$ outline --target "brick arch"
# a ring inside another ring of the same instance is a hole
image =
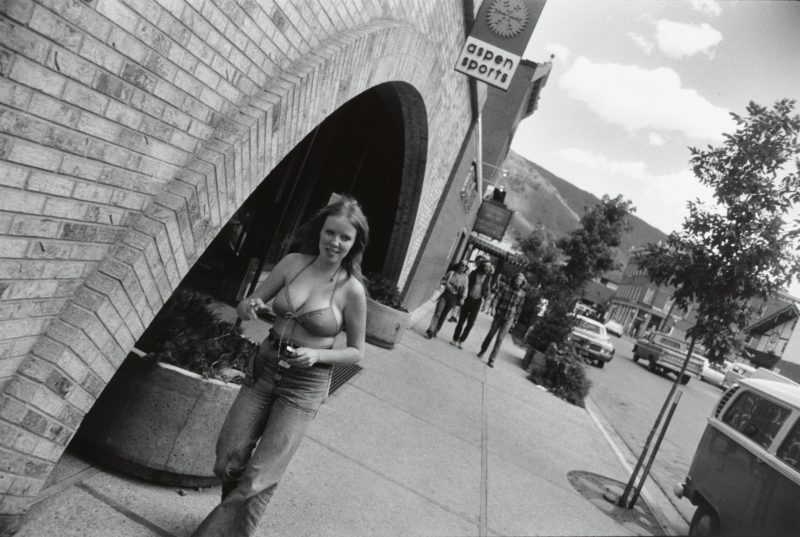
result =
[[[13,502],[5,501],[2,513],[19,513],[27,507],[23,499],[35,497],[85,415],[135,342],[211,240],[263,178],[310,131],[341,104],[372,87],[389,83],[410,126],[405,139],[417,157],[426,153],[430,144],[427,126],[447,131],[437,105],[442,96],[440,89],[445,70],[433,47],[419,47],[426,38],[412,27],[390,22],[380,22],[341,34],[285,68],[227,118],[218,120],[211,136],[139,213],[132,213],[123,232],[41,336],[6,387],[22,405],[16,423],[45,439],[29,455],[17,455],[19,467],[37,468]],[[434,192],[441,186],[428,179],[449,166],[446,151],[441,158],[423,170],[417,158],[407,155],[397,239],[398,248],[415,255],[412,232],[419,215],[418,206],[426,188]],[[415,55],[399,52],[408,50],[429,51]]]

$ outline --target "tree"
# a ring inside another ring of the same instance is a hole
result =
[[[797,274],[800,263],[795,242],[800,230],[790,229],[784,218],[800,199],[800,116],[793,114],[795,101],[780,100],[770,109],[751,103],[747,107],[747,117],[731,114],[737,125],[735,133],[724,135],[723,145],[702,150],[690,148],[692,169],[701,183],[711,188],[716,203],[708,205],[696,200],[688,204],[689,214],[679,231],[671,233],[665,243],[647,245],[638,262],[655,284],[669,284],[675,288],[673,298],[676,306],[686,308],[693,305],[697,316],[694,326],[687,332],[690,342],[686,358],[646,442],[636,467],[618,503],[624,505],[652,439],[685,371],[696,342],[700,341],[710,350],[712,359],[721,360],[727,352],[737,346],[736,333],[745,328],[752,313],[751,300],[759,298],[766,299],[789,282]]]
[[[785,218],[800,197],[800,115],[792,115],[795,101],[781,100],[770,110],[752,103],[747,107],[748,117],[732,115],[738,126],[734,134],[726,134],[722,146],[705,150],[690,148],[693,171],[701,183],[711,188],[716,204],[708,205],[698,201],[688,202],[689,214],[680,231],[671,233],[665,243],[647,245],[638,262],[656,284],[668,284],[675,288],[673,298],[676,306],[683,308],[694,306],[697,320],[687,334],[693,341],[698,340],[708,349],[733,349],[737,347],[736,333],[745,328],[753,312],[751,301],[758,298],[765,300],[789,282],[800,266],[795,242],[799,231],[789,229]],[[714,352],[715,358],[721,359],[724,353]],[[795,171],[787,171],[792,163]]]
[[[614,198],[604,195],[601,201],[593,208],[586,210],[580,222],[580,227],[555,243],[557,250],[545,241],[541,235],[530,235],[522,245],[523,251],[528,257],[533,272],[537,273],[540,297],[547,299],[549,304],[544,316],[537,319],[530,332],[529,343],[541,351],[551,343],[562,344],[572,327],[570,314],[584,287],[592,279],[617,267],[615,249],[620,243],[622,234],[631,227],[626,218],[634,209],[631,202],[620,195]],[[553,254],[560,250],[559,257]]]
[[[581,227],[571,232],[569,236],[558,241],[558,246],[568,259],[564,269],[564,274],[569,284],[578,292],[592,279],[617,267],[615,250],[620,244],[622,234],[630,229],[630,224],[627,220],[627,216],[635,211],[631,202],[620,195],[613,199],[605,194],[601,201],[593,208],[585,212],[581,220]]]

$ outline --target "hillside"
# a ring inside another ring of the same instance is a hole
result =
[[[563,237],[578,226],[580,217],[586,209],[598,204],[600,199],[590,193],[580,189],[545,169],[513,152],[510,152],[503,166],[508,172],[508,176],[499,184],[506,187],[506,204],[515,211],[507,234],[513,237],[526,234],[540,224],[558,238]],[[665,239],[666,235],[634,214],[629,218],[633,228],[623,236],[617,259],[624,266],[628,261],[630,248]],[[621,272],[617,271],[607,275],[610,280],[619,281]],[[610,196],[615,197],[619,192],[609,192]]]

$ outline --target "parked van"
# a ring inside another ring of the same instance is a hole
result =
[[[740,379],[750,377],[756,369],[755,367],[742,363],[733,363],[727,370],[725,374],[723,385],[724,388],[728,388],[740,380]]]
[[[689,528],[689,535],[797,535],[800,530],[800,385],[773,373],[759,370],[753,377],[742,379],[724,393],[709,419],[685,481],[674,489],[676,495],[690,500],[697,507]]]

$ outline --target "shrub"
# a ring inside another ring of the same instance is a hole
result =
[[[535,349],[542,351],[549,348],[551,344],[561,347],[565,345],[567,339],[573,327],[575,318],[571,314],[571,309],[568,304],[560,301],[551,301],[545,314],[543,317],[537,317],[528,333],[526,343],[530,345]]]
[[[368,276],[367,289],[368,296],[375,301],[395,309],[402,311],[407,311],[402,305],[399,289],[393,281],[381,275]]]
[[[531,373],[529,380],[546,388],[556,396],[570,403],[581,407],[585,406],[585,398],[589,392],[591,383],[586,377],[581,359],[574,351],[571,346],[565,346],[562,350],[551,344],[548,348],[545,358],[545,369],[539,373]]]
[[[137,348],[147,353],[150,359],[174,365],[201,375],[206,378],[224,379],[240,384],[242,379],[237,376],[231,378],[220,373],[225,369],[243,371],[250,356],[257,348],[257,344],[242,336],[242,328],[230,322],[223,321],[207,307],[212,299],[208,296],[185,289],[178,289],[165,304],[136,344]]]

